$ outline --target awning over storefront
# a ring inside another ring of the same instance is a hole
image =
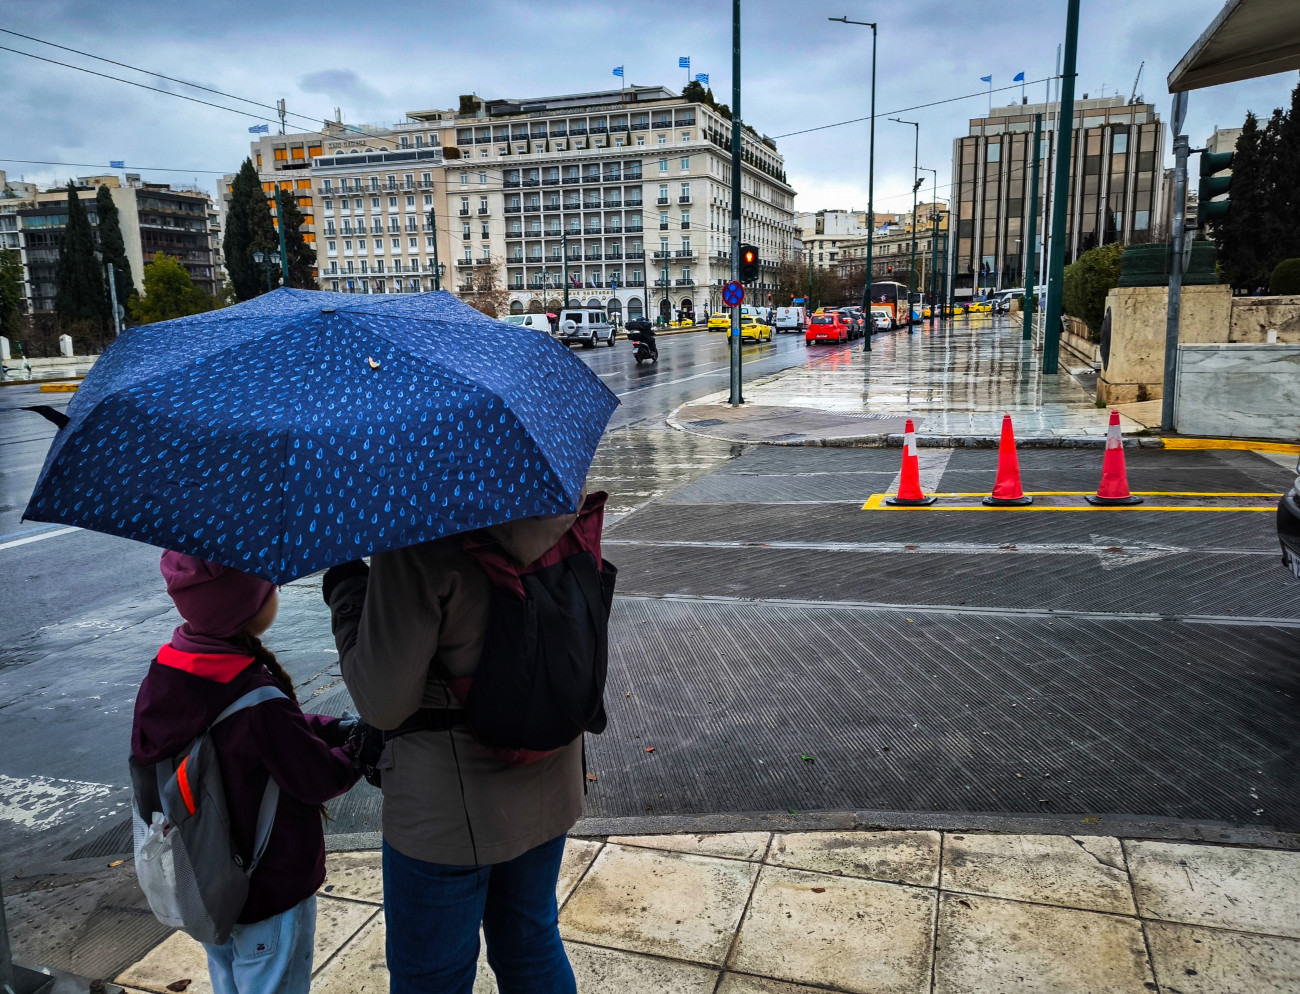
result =
[[[1168,86],[1171,93],[1196,89],[1300,69],[1300,0],[1228,0],[1223,9],[1169,75]]]

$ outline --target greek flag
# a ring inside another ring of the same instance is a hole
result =
[[[979,78],[981,82],[991,83],[992,79],[991,75],[990,75]]]
[[[1025,75],[1023,71],[1013,77],[1013,82],[1025,82]]]
[[[622,78],[624,75],[624,66],[619,66],[612,69],[612,74],[616,77]]]
[[[269,124],[261,124],[259,125],[251,126],[247,129],[250,134],[269,134]]]
[[[124,169],[125,165],[124,160],[110,160],[110,168],[115,169]]]
[[[690,69],[690,57],[679,57],[679,68]]]
[[[709,75],[706,73],[701,73],[694,76],[695,81],[703,85],[709,85]]]

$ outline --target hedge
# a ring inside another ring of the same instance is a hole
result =
[[[1062,305],[1064,313],[1083,320],[1088,327],[1091,341],[1099,341],[1107,293],[1118,285],[1124,246],[1119,243],[1111,243],[1085,252],[1072,264],[1064,269]]]

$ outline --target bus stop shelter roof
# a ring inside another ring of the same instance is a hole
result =
[[[1168,88],[1171,93],[1196,89],[1300,69],[1300,3],[1295,0],[1228,0],[1223,9],[1168,76]]]

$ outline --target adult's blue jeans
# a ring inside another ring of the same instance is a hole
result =
[[[486,940],[488,962],[494,971],[501,994],[576,994],[574,976],[560,938],[555,890],[566,838],[562,835],[504,863],[485,866],[456,866],[417,861],[383,843],[383,873],[390,994],[471,994],[476,975],[480,924]]]

